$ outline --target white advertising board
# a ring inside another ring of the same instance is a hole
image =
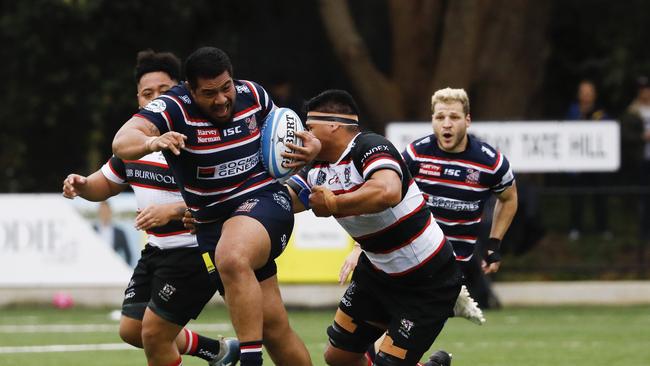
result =
[[[108,246],[104,244],[88,222],[74,209],[71,202],[56,194],[0,194],[0,273],[0,287],[49,286],[124,286],[130,278],[131,270],[117,254]]]
[[[524,122],[472,122],[468,131],[501,151],[509,160],[516,173],[575,172],[609,172],[618,170],[620,165],[620,125],[615,121],[528,121]],[[398,122],[387,125],[386,136],[401,151],[411,142],[418,138],[431,134],[432,128],[430,122]]]
[[[317,217],[310,211],[306,211],[295,215],[295,222],[293,234],[293,243],[297,249],[348,249],[351,239],[347,233],[336,221],[333,217]]]

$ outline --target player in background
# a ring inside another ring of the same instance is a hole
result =
[[[173,172],[183,196],[197,223],[196,230],[200,248],[214,252],[217,267],[225,289],[225,298],[240,345],[242,366],[262,365],[262,343],[266,346],[274,363],[278,365],[311,365],[310,357],[304,344],[290,327],[277,282],[275,258],[280,255],[288,243],[294,221],[288,190],[269,175],[259,159],[260,131],[267,116],[276,107],[267,93],[259,84],[250,81],[233,79],[233,69],[229,58],[222,50],[212,47],[203,47],[193,52],[185,62],[186,83],[180,84],[154,100],[124,124],[113,140],[113,152],[123,159],[137,159],[152,152],[162,151]],[[297,152],[287,156],[298,160],[291,167],[298,168],[314,158],[320,149],[320,142],[307,132],[299,133],[305,147],[289,146]]]
[[[400,154],[388,140],[377,134],[360,132],[358,108],[351,95],[342,90],[328,90],[307,102],[307,128],[321,141],[322,147],[315,163],[289,179],[288,184],[296,212],[309,208],[319,217],[333,216],[338,222],[360,245],[363,250],[352,276],[352,280],[341,300],[332,325],[327,330],[329,341],[324,357],[328,365],[368,365],[364,352],[387,330],[387,335],[381,345],[374,365],[415,365],[435,340],[452,311],[460,290],[461,274],[450,244],[433,218],[421,193],[410,174]]]
[[[499,252],[500,244],[512,221],[517,209],[517,193],[514,174],[506,157],[500,152],[488,144],[467,133],[471,122],[469,102],[466,92],[462,89],[445,88],[437,91],[432,97],[432,123],[434,134],[419,139],[410,144],[403,153],[404,159],[425,197],[428,206],[447,237],[454,246],[454,250],[468,281],[472,281],[475,272],[480,270],[486,274],[497,272],[502,261]],[[473,262],[482,214],[486,203],[492,195],[497,196],[488,243],[481,243],[481,258]]]
[[[471,291],[478,281],[483,281],[483,275],[498,271],[501,261],[499,250],[500,244],[512,221],[517,209],[517,193],[514,174],[506,157],[500,152],[488,144],[467,133],[471,123],[469,99],[464,89],[445,88],[435,92],[431,100],[433,134],[419,139],[409,145],[402,154],[410,171],[425,197],[427,204],[433,215],[447,237],[453,245],[457,261],[461,264],[466,283]],[[486,203],[492,195],[497,196],[488,241],[480,244],[481,258],[474,257],[479,231],[479,226]]]
[[[71,173],[63,182],[63,195],[71,199],[77,196],[93,201],[102,201],[123,191],[130,185],[134,191],[139,209],[135,224],[138,229],[147,231],[148,243],[143,251],[125,293],[119,332],[124,341],[134,346],[145,349],[149,365],[180,365],[180,354],[188,354],[205,359],[213,366],[237,361],[238,343],[235,339],[212,339],[195,333],[184,327],[190,318],[195,318],[215,292],[218,279],[215,273],[210,273],[199,250],[196,238],[185,229],[180,220],[186,208],[173,176],[161,152],[154,152],[134,161],[124,161],[114,156],[99,170],[87,177]],[[138,103],[141,109],[149,102],[177,84],[180,78],[180,60],[172,53],[156,53],[150,50],[138,52],[135,70]]]

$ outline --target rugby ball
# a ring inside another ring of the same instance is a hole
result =
[[[272,177],[278,179],[286,177],[294,173],[293,169],[287,167],[287,164],[292,163],[293,159],[282,157],[280,153],[285,152],[293,153],[292,149],[286,147],[285,143],[292,143],[299,146],[303,146],[302,141],[295,133],[304,130],[303,124],[297,114],[292,110],[288,108],[277,108],[270,112],[265,120],[261,130],[261,157],[263,165]]]

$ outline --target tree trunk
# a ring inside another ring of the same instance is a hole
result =
[[[382,131],[387,121],[428,120],[430,116],[430,97],[435,90],[446,87],[467,89],[472,97],[473,114],[477,119],[524,118],[530,109],[532,99],[540,87],[547,50],[546,30],[550,11],[550,2],[527,0],[499,0],[487,1],[465,0],[442,1],[420,0],[388,0],[392,40],[386,47],[392,48],[392,70],[390,75],[382,74],[373,63],[367,46],[357,31],[346,0],[321,0],[321,15],[330,40],[338,57],[355,86],[357,99],[363,103],[373,119],[375,130]]]

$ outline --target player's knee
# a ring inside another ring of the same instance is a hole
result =
[[[142,338],[140,329],[134,329],[131,327],[125,326],[121,324],[119,330],[119,335],[122,340],[126,343],[131,345],[135,347],[142,348]]]
[[[219,273],[222,279],[236,276],[242,273],[242,271],[250,271],[252,270],[248,259],[243,256],[239,255],[235,255],[228,253],[230,254],[217,255],[215,259],[217,268],[219,269]]]
[[[281,321],[280,319],[268,320],[265,316],[263,326],[263,339],[267,342],[273,342],[271,343],[282,342],[288,336],[286,335],[293,333],[293,331],[289,325],[289,323],[285,321]]]
[[[150,326],[143,324],[141,334],[142,344],[145,349],[152,349],[157,345],[161,343],[162,339],[161,338],[161,333],[156,327]]]
[[[365,357],[363,354],[357,354],[343,353],[339,350],[333,347],[328,346],[324,354],[324,359],[326,364],[330,366],[346,366],[352,364],[358,364],[359,361]]]
[[[141,329],[140,322],[132,321],[129,318],[124,317],[120,320],[119,329],[119,335],[122,340],[126,343],[136,347],[142,348],[142,344]]]

